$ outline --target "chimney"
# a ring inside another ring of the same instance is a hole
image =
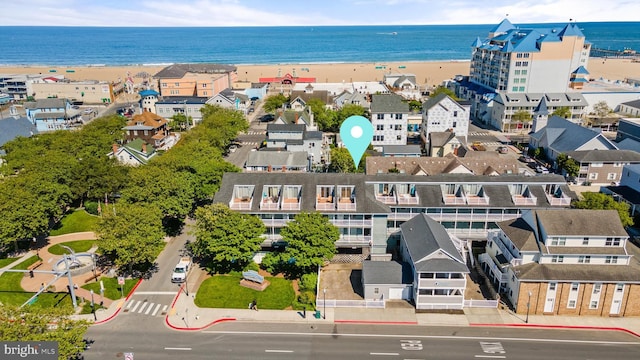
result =
[[[142,152],[146,154],[147,152],[147,144],[143,142],[142,145]]]
[[[112,143],[112,147],[113,155],[115,156],[118,150],[118,145],[114,143],[113,145]]]
[[[296,111],[295,116],[295,124],[298,124],[299,119],[299,115]]]
[[[272,166],[270,165],[268,165],[267,170],[267,172],[271,172],[272,170]]]
[[[286,172],[286,167],[287,166],[283,165],[282,170],[284,172]]]

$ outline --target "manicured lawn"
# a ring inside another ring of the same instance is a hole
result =
[[[120,287],[117,283],[117,278],[101,277],[97,282],[93,281],[81,287],[87,290],[93,290],[95,295],[93,300],[99,302],[100,296],[100,280],[103,282],[105,290],[104,293],[104,297],[112,300],[121,299],[121,292]],[[123,291],[124,297],[128,294],[138,281],[138,279],[125,279],[125,283]]]
[[[74,252],[79,253],[88,251],[95,243],[96,245],[96,240],[79,240],[77,241],[72,241],[56,244],[48,248],[48,252],[55,255],[62,255],[68,253],[61,245],[67,246],[71,248]]]
[[[19,258],[3,258],[5,259],[0,259],[0,268],[2,268],[10,264]]]
[[[92,312],[91,306],[91,302],[85,300],[83,304],[80,306],[82,306],[81,310],[79,314],[91,314]],[[99,305],[99,296],[98,298],[94,298],[94,300],[95,310],[104,309],[104,307]]]
[[[5,272],[0,278],[0,302],[3,304],[19,306],[28,300],[34,294],[30,292],[26,292],[21,288],[20,283],[25,273],[17,272]],[[71,301],[70,296],[65,292],[60,293],[44,293],[39,296],[32,306],[43,307],[67,307],[71,308]],[[32,264],[38,260],[37,255],[32,257],[14,267],[13,269],[20,270],[26,270]]]
[[[91,215],[84,210],[77,210],[64,216],[60,222],[49,232],[51,236],[61,235],[65,234],[78,232],[93,231],[96,225],[99,220],[98,216]]]
[[[214,276],[204,281],[199,288],[195,298],[195,304],[200,307],[219,308],[231,308],[246,309],[251,301],[256,298],[258,309],[267,309],[282,310],[292,306],[295,296],[291,281],[281,278],[265,277],[271,284],[262,292],[240,286],[241,275],[221,275],[219,276]]]

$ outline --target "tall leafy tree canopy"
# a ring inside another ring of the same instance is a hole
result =
[[[162,226],[162,213],[158,208],[150,204],[143,205],[122,203],[105,206],[102,212],[102,218],[97,227],[98,247],[98,253],[106,257],[117,267],[122,271],[127,270],[130,274],[134,269],[144,271],[149,268],[164,246],[164,234]]]
[[[213,204],[196,209],[196,240],[192,247],[193,254],[204,260],[214,272],[226,272],[230,270],[240,270],[250,263],[254,254],[261,249],[262,235],[266,230],[262,221],[256,216],[239,213],[222,204]]]
[[[593,192],[582,193],[583,199],[573,203],[574,208],[582,209],[617,210],[623,226],[626,227],[631,226],[635,223],[629,213],[630,205],[624,202],[618,202],[611,196],[606,194]]]
[[[273,95],[266,98],[264,102],[263,108],[266,112],[271,113],[280,108],[287,102],[289,101],[288,97],[287,97],[282,94],[276,94],[278,95]]]
[[[33,307],[19,308],[3,304],[0,308],[0,338],[4,341],[54,341],[58,342],[59,359],[69,359],[83,352],[85,348],[84,336],[90,324],[84,320],[73,320],[69,317],[70,313],[67,309],[55,307]]]
[[[335,242],[339,239],[340,234],[338,228],[331,223],[327,217],[317,212],[310,213],[304,212],[296,215],[293,221],[289,222],[281,231],[282,238],[286,245],[284,251],[268,253],[262,261],[265,266],[283,271],[294,277],[298,277],[302,274],[313,272],[326,261],[331,260],[336,252]]]

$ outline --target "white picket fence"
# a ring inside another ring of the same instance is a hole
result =
[[[464,300],[463,306],[466,307],[487,308],[497,308],[499,303],[499,300]]]
[[[385,308],[385,300],[347,300],[327,299],[326,302],[321,299],[316,299],[316,308],[319,309],[324,307],[331,308]]]

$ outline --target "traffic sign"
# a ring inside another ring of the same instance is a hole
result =
[[[118,279],[118,285],[124,285],[125,283],[125,278],[121,276],[119,276]]]

